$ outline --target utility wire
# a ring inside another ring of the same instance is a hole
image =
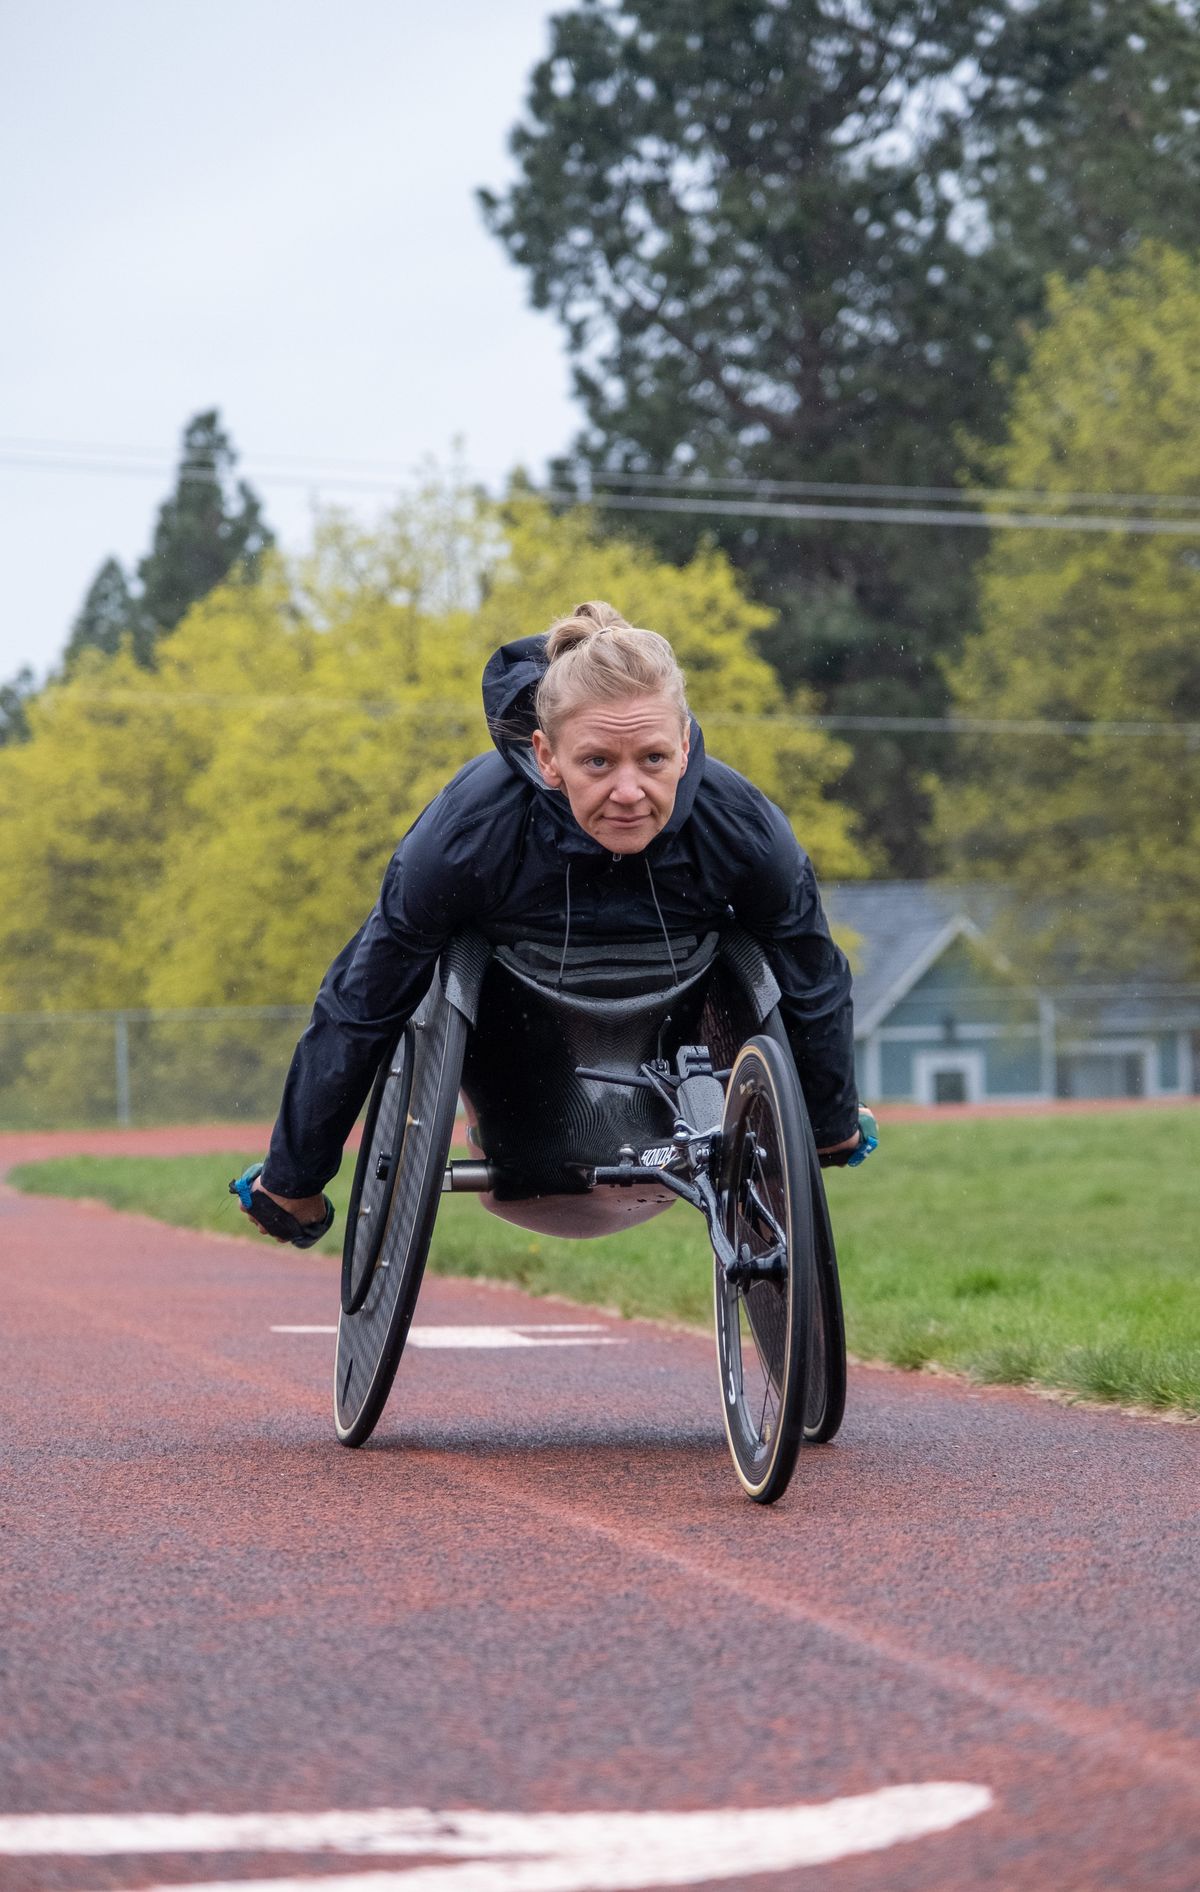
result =
[[[1034,737],[1049,736],[1083,737],[1098,736],[1108,739],[1182,737],[1190,744],[1200,742],[1200,722],[1028,719],[817,714],[718,712],[704,714],[704,725],[715,727],[930,734]],[[414,713],[424,719],[439,713],[450,725],[473,725],[475,712],[448,700],[415,699],[409,702],[383,698],[340,698],[300,692],[273,694],[256,691],[246,694],[152,689],[106,690],[67,685],[68,699],[126,708],[162,703],[295,711],[304,708],[324,714],[331,711],[359,713],[374,717]],[[54,685],[42,701],[53,700]]]
[[[1200,496],[1179,495],[1067,493],[1028,489],[949,488],[842,483],[679,479],[653,475],[604,475],[596,479],[661,489],[643,492],[619,492],[592,481],[579,486],[530,487],[530,494],[553,504],[582,504],[622,511],[785,521],[818,521],[993,530],[1048,530],[1200,537]],[[146,478],[172,474],[178,482],[210,482],[215,466],[195,461],[186,466],[130,448],[95,448],[0,440],[0,467]],[[354,472],[354,461],[304,468],[305,462],[261,457],[243,462],[244,471],[262,485],[395,494],[401,481],[385,472]],[[1043,507],[1108,505],[1108,513],[1010,509],[1037,505]],[[1193,518],[1142,516],[1150,508],[1172,513],[1195,509]],[[702,488],[746,491],[743,498],[714,496]],[[850,495],[862,500],[902,499],[901,505],[851,503]],[[917,504],[930,498],[953,502],[953,506]],[[811,499],[769,497],[784,493],[813,495]],[[407,466],[403,476],[409,480],[423,469]],[[1005,505],[1007,510],[968,510],[973,507]],[[847,503],[836,503],[836,495],[847,495]]]
[[[719,499],[700,500],[648,495],[623,495],[595,492],[585,503],[621,510],[782,520],[818,520],[986,529],[1060,530],[1200,537],[1200,515],[1193,519],[1166,519],[1121,515],[958,512],[944,509]],[[538,496],[553,503],[576,501],[580,496],[566,489],[543,489]]]
[[[675,489],[679,494],[704,496],[707,491],[752,492],[761,496],[840,497],[954,501],[965,504],[998,503],[1017,505],[1047,504],[1128,506],[1200,510],[1200,495],[1185,495],[1111,492],[1095,493],[1038,489],[970,486],[942,487],[917,484],[878,484],[867,482],[825,482],[780,480],[748,476],[662,475],[596,470],[586,471],[578,484],[579,498],[585,501],[593,487],[604,489],[622,486]]]
[[[673,491],[684,497],[724,491],[767,496],[874,498],[904,500],[934,500],[969,504],[1042,505],[1127,507],[1200,510],[1200,495],[1112,491],[1088,492],[1040,488],[1005,488],[974,485],[949,487],[923,484],[787,480],[749,475],[708,475],[696,471],[660,474],[616,469],[584,468],[572,495],[585,502],[593,490],[630,486]],[[0,435],[0,459],[19,464],[68,466],[82,455],[87,469],[121,459],[139,462],[138,471],[170,472],[179,463],[155,449],[125,445],[44,440]],[[389,482],[429,471],[429,463],[328,458],[263,451],[246,462],[253,468],[266,466],[300,469],[306,479],[330,474],[367,474]],[[209,477],[217,462],[195,455],[198,477]],[[506,476],[465,466],[464,475],[480,480]],[[47,463],[44,456],[59,456]]]

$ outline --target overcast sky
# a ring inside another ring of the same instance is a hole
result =
[[[28,662],[41,674],[55,661],[96,567],[112,552],[129,568],[145,549],[187,418],[217,405],[284,543],[304,542],[317,482],[284,483],[255,464],[273,455],[333,474],[346,461],[401,469],[462,439],[470,466],[497,477],[518,461],[537,471],[578,425],[557,325],[526,307],[525,282],[481,224],[472,191],[512,175],[504,139],[522,104],[526,76],[548,41],[545,0],[337,0],[37,0],[0,0],[0,560],[0,682]],[[145,449],[150,471],[84,470],[110,448]],[[328,480],[323,495],[374,512],[385,496],[352,493]],[[73,467],[30,465],[66,444]]]

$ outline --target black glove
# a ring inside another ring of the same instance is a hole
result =
[[[315,1244],[332,1226],[335,1214],[334,1206],[328,1197],[324,1195],[325,1215],[319,1223],[304,1224],[274,1201],[270,1195],[253,1189],[253,1183],[261,1174],[264,1166],[261,1162],[252,1165],[239,1177],[230,1181],[229,1192],[237,1196],[244,1212],[266,1233],[299,1248],[307,1248]]]
[[[821,1167],[858,1167],[878,1148],[879,1140],[878,1125],[873,1113],[866,1106],[860,1106],[859,1111],[860,1142],[847,1150],[820,1153],[819,1160]]]

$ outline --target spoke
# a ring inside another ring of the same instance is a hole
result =
[[[761,1414],[757,1432],[757,1438],[760,1444],[763,1440],[763,1423],[765,1419],[767,1406],[770,1390],[770,1381],[768,1376],[766,1389],[764,1395],[763,1409]]]

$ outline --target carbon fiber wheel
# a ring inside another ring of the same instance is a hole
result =
[[[715,1263],[716,1338],[725,1426],[737,1476],[749,1496],[761,1504],[781,1498],[790,1480],[809,1417],[807,1393],[817,1295],[815,1281],[817,1242],[815,1207],[805,1157],[812,1140],[791,1055],[764,1034],[746,1041],[735,1060],[726,1093],[720,1199],[722,1229],[743,1263],[762,1272],[748,1281],[730,1282],[719,1259]],[[825,1420],[813,1409],[814,1423]]]
[[[357,1314],[366,1299],[381,1251],[407,1127],[417,1035],[413,1022],[406,1026],[391,1053],[380,1067],[369,1102],[349,1204],[343,1246],[342,1309],[345,1314]]]
[[[836,1252],[823,1178],[805,1107],[804,1114],[804,1166],[813,1203],[816,1239],[815,1280],[817,1310],[813,1323],[805,1403],[804,1438],[809,1443],[827,1443],[838,1433],[844,1414],[847,1386],[845,1329]],[[776,1008],[763,1023],[761,1030],[791,1055],[781,1016]]]
[[[340,1442],[355,1447],[369,1438],[386,1404],[409,1330],[431,1242],[456,1113],[467,1026],[463,1015],[444,998],[438,977],[379,1077],[359,1154],[343,1259],[343,1304],[338,1327],[335,1374],[335,1422]]]
[[[821,1173],[813,1152],[809,1182],[813,1192],[817,1241],[814,1274],[816,1302],[804,1413],[804,1439],[811,1443],[826,1443],[836,1435],[844,1415],[847,1384],[845,1332],[837,1262]]]

